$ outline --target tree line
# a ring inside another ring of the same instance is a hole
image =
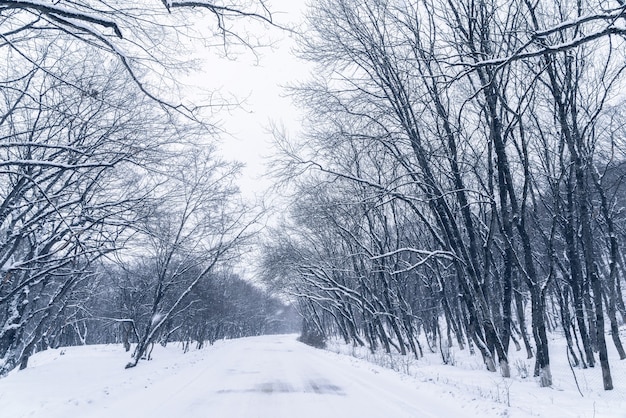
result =
[[[509,353],[512,345],[535,360],[535,373],[542,386],[551,386],[549,331],[562,333],[567,341],[569,364],[580,367],[600,366],[605,390],[613,389],[607,345],[613,344],[622,360],[626,358],[619,330],[626,317],[622,288],[626,272],[623,258],[625,189],[624,96],[626,5],[621,1],[476,0],[470,1],[321,0],[309,8],[306,35],[300,41],[299,55],[315,65],[315,76],[291,90],[297,102],[307,111],[303,136],[295,139],[277,131],[276,177],[291,194],[289,213],[264,247],[265,279],[297,298],[308,332],[322,337],[338,333],[348,343],[421,357],[424,350],[439,350],[445,363],[452,345],[480,354],[487,369],[510,377]]]
[[[179,57],[205,29],[206,39],[226,50],[237,45],[254,48],[243,23],[250,20],[271,24],[273,18],[262,1],[225,3],[172,1],[131,1],[41,2],[0,0],[0,242],[0,376],[28,364],[29,357],[38,350],[70,344],[119,342],[134,349],[128,368],[149,355],[153,343],[176,340],[202,344],[224,338],[278,331],[289,316],[286,306],[238,277],[232,270],[236,260],[248,247],[263,211],[242,199],[235,183],[241,165],[223,160],[217,152],[216,139],[221,131],[212,123],[214,107],[225,105],[218,102],[191,103],[176,92],[184,87],[178,78],[190,66]]]

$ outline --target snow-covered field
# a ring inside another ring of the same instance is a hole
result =
[[[575,370],[584,396],[579,394],[568,366],[561,364],[554,365],[555,387],[541,390],[531,377],[523,379],[518,376],[505,380],[483,370],[478,357],[471,357],[462,352],[455,353],[457,366],[443,366],[434,354],[414,362],[397,357],[373,356],[336,343],[330,349],[369,358],[363,360],[349,355],[314,349],[296,341],[296,335],[268,336],[218,342],[213,346],[183,354],[180,346],[155,347],[152,361],[142,362],[134,369],[123,369],[128,357],[120,345],[76,347],[41,352],[32,358],[28,369],[14,372],[0,381],[0,417],[82,417],[151,417],[229,417],[306,418],[343,417],[500,417],[504,416],[589,417],[626,417],[625,362],[613,361],[615,391],[605,392],[600,389],[600,370]],[[377,366],[371,362],[385,362],[399,372]],[[554,351],[561,348],[553,344]]]

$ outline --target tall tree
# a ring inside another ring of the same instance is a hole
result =
[[[309,8],[309,33],[301,41],[303,57],[319,65],[316,78],[294,90],[309,115],[304,141],[295,145],[279,136],[285,170],[282,178],[294,179],[299,191],[321,190],[331,201],[309,200],[307,211],[319,213],[313,206],[346,208],[347,217],[333,211],[330,224],[325,217],[294,214],[291,229],[304,231],[306,245],[316,249],[323,242],[333,253],[314,257],[295,240],[282,250],[297,268],[296,282],[311,322],[321,326],[333,320],[344,338],[351,339],[345,320],[355,308],[385,313],[386,321],[368,320],[362,331],[372,346],[396,347],[401,354],[413,326],[397,327],[412,305],[433,310],[426,331],[437,336],[440,316],[446,320],[447,332],[465,334],[482,355],[487,369],[509,376],[508,353],[511,340],[518,346],[516,334],[523,338],[529,357],[535,355],[535,373],[543,387],[552,385],[548,339],[548,309],[558,304],[569,341],[580,336],[588,365],[595,365],[594,350],[598,350],[606,390],[612,389],[603,322],[608,309],[620,305],[616,235],[605,187],[600,178],[623,145],[614,133],[621,128],[614,109],[623,106],[614,96],[624,84],[624,62],[619,58],[625,14],[624,3],[577,2],[477,1],[421,2],[328,0]],[[531,301],[531,322],[526,322],[525,298]],[[326,230],[323,236],[316,235],[313,223]],[[422,230],[422,235],[403,233],[409,228]],[[533,335],[534,351],[526,332],[528,324]],[[619,334],[614,332],[613,341],[620,351]],[[405,284],[420,282],[411,293]],[[613,330],[618,320],[608,314]],[[364,278],[360,286],[351,277]]]

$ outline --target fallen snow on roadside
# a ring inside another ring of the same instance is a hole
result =
[[[344,344],[337,340],[330,341],[328,350],[357,358],[395,370],[419,382],[428,383],[463,399],[476,410],[485,409],[491,403],[504,407],[503,416],[511,417],[588,418],[626,418],[626,360],[621,361],[614,347],[607,341],[614,387],[612,391],[603,391],[601,370],[599,363],[593,368],[569,367],[565,339],[553,334],[550,343],[553,386],[549,388],[540,388],[537,379],[533,377],[534,359],[527,359],[524,350],[517,351],[512,347],[510,351],[511,378],[504,379],[499,374],[486,371],[479,354],[470,355],[469,350],[453,349],[452,356],[454,365],[443,365],[440,352],[432,353],[424,346],[425,356],[417,360],[413,357],[396,354],[370,353],[367,349]]]
[[[626,399],[623,388],[608,394],[591,388],[583,399],[557,370],[555,389],[540,389],[532,379],[516,378],[505,380],[482,370],[477,358],[458,354],[458,367],[442,365],[435,357],[427,356],[413,364],[404,359],[409,376],[350,356],[311,348],[296,341],[296,335],[284,336],[267,336],[218,342],[213,346],[183,354],[180,345],[155,346],[152,361],[143,361],[134,369],[123,369],[129,357],[119,345],[75,347],[46,351],[33,356],[28,369],[14,372],[0,380],[0,417],[117,417],[160,417],[279,418],[372,417],[386,418],[419,417],[500,417],[504,416],[595,417],[626,417]],[[619,389],[625,370],[618,361],[613,375]],[[580,373],[590,388],[594,385],[584,373]],[[335,350],[353,350],[349,347],[334,345]]]

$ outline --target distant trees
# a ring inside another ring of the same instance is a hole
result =
[[[242,201],[236,200],[237,192],[234,183],[237,167],[220,161],[208,152],[194,149],[192,154],[169,169],[167,188],[163,194],[158,196],[159,202],[152,213],[144,219],[138,232],[146,237],[140,241],[141,248],[137,251],[148,252],[150,283],[148,290],[150,296],[146,299],[149,315],[148,319],[138,331],[139,339],[130,367],[135,366],[149,345],[165,332],[173,332],[166,326],[177,315],[185,315],[185,311],[196,301],[189,298],[193,291],[219,267],[236,255],[243,241],[251,235],[255,218],[251,216]]]
[[[535,373],[543,386],[552,385],[547,331],[555,321],[550,312],[559,312],[574,363],[592,367],[598,355],[606,390],[612,388],[604,325],[608,314],[612,340],[623,358],[615,308],[622,303],[623,268],[617,250],[626,237],[615,228],[620,217],[621,185],[611,173],[624,159],[622,100],[617,93],[624,85],[623,39],[626,10],[621,2],[529,2],[525,1],[419,2],[328,0],[312,6],[309,16],[310,31],[302,41],[302,56],[318,65],[317,77],[294,92],[309,113],[305,141],[295,144],[280,136],[284,179],[290,179],[299,196],[279,242],[267,245],[266,262],[269,281],[281,281],[300,301],[309,320],[323,332],[337,332],[351,342],[420,355],[419,335],[425,332],[430,349],[456,344],[481,353],[487,369],[509,375],[508,353],[511,341],[536,359]]]
[[[216,267],[206,275],[182,298],[178,308],[168,316],[159,314],[153,315],[154,292],[157,285],[156,261],[147,256],[132,262],[126,262],[121,265],[108,262],[97,268],[97,277],[89,282],[90,287],[82,290],[75,299],[79,308],[75,315],[66,315],[63,322],[57,322],[57,327],[48,337],[51,346],[109,343],[123,344],[128,351],[144,338],[144,331],[149,328],[152,336],[146,340],[143,358],[149,358],[153,344],[182,343],[185,351],[193,345],[201,349],[206,343],[213,344],[216,340],[274,333],[297,332],[298,314],[289,306],[243,279],[223,265]],[[160,304],[166,308],[171,307],[188,287],[188,282],[182,281],[170,285]],[[137,350],[133,351],[133,365]],[[188,273],[189,278],[195,277]]]

